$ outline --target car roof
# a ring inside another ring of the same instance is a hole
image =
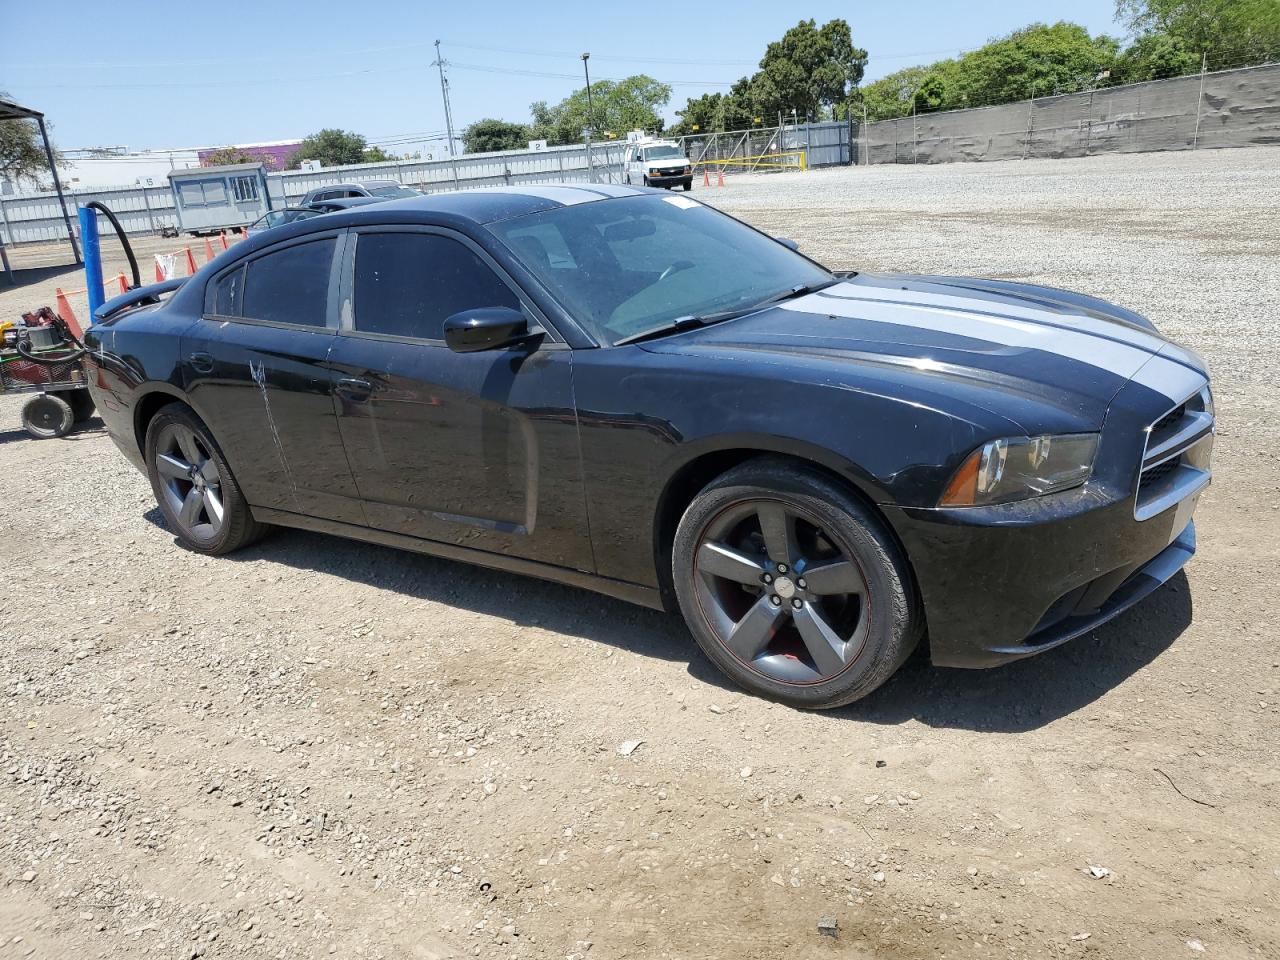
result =
[[[371,210],[351,210],[352,222],[386,216],[393,211],[407,213],[429,213],[464,219],[483,224],[576,204],[626,196],[641,195],[652,192],[627,186],[606,184],[585,184],[581,185],[532,185],[478,188],[384,201]]]
[[[385,224],[419,224],[423,222],[457,226],[467,223],[482,225],[578,204],[617,198],[666,194],[660,190],[608,184],[583,184],[579,185],[533,185],[469,189],[351,206],[318,216],[301,219],[254,234],[233,249],[245,257],[266,246],[316,232],[370,223]]]

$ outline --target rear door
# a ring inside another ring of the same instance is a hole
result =
[[[331,358],[337,377],[338,423],[369,524],[378,529],[585,570],[593,568],[585,514],[572,386],[572,352],[551,330],[539,340],[508,349],[462,354],[451,351],[442,340],[445,318],[466,308],[506,306],[524,310],[537,324],[547,324],[498,265],[469,238],[445,229],[398,226],[353,229],[347,247],[342,296],[343,320]]]
[[[209,426],[227,458],[251,505],[357,524],[365,521],[337,426],[333,400],[334,378],[327,363],[337,328],[338,268],[345,232],[325,230],[274,245],[223,271],[207,287],[204,317],[182,339],[184,386],[193,406]]]

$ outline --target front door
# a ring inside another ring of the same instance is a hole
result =
[[[226,271],[211,282],[202,320],[182,338],[185,391],[223,450],[250,505],[362,525],[364,517],[337,426],[333,397],[333,377],[327,365],[337,326],[336,290],[341,234],[335,231],[273,246]]]
[[[466,354],[452,352],[443,341],[443,321],[455,312],[477,307],[507,306],[524,310],[537,322],[543,322],[497,265],[466,237],[445,230],[400,226],[363,229],[350,235],[344,271],[343,320],[330,360],[335,371],[338,424],[370,527],[581,570],[593,570],[584,504],[572,388],[572,351],[550,332],[514,348]]]

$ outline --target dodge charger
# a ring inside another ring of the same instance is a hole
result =
[[[934,664],[982,668],[1037,654],[1093,630],[1163,585],[1195,552],[1194,507],[1209,479],[1215,415],[1205,364],[1130,310],[1062,290],[1005,281],[830,271],[780,240],[680,194],[621,186],[585,185],[486,189],[398,200],[285,224],[232,247],[183,283],[134,290],[102,306],[87,336],[92,396],[116,445],[148,477],[166,523],[183,548],[217,556],[248,545],[274,526],[303,528],[544,578],[681,614],[706,657],[746,690],[804,708],[829,708],[854,701],[881,685],[922,642]]]

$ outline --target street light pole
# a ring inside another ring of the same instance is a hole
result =
[[[588,66],[589,52],[585,52],[581,56],[584,68],[584,74],[588,99],[588,114],[587,123],[584,129],[584,137],[587,156],[590,182],[595,182],[594,168],[591,150],[591,135],[594,122],[594,114]]]

